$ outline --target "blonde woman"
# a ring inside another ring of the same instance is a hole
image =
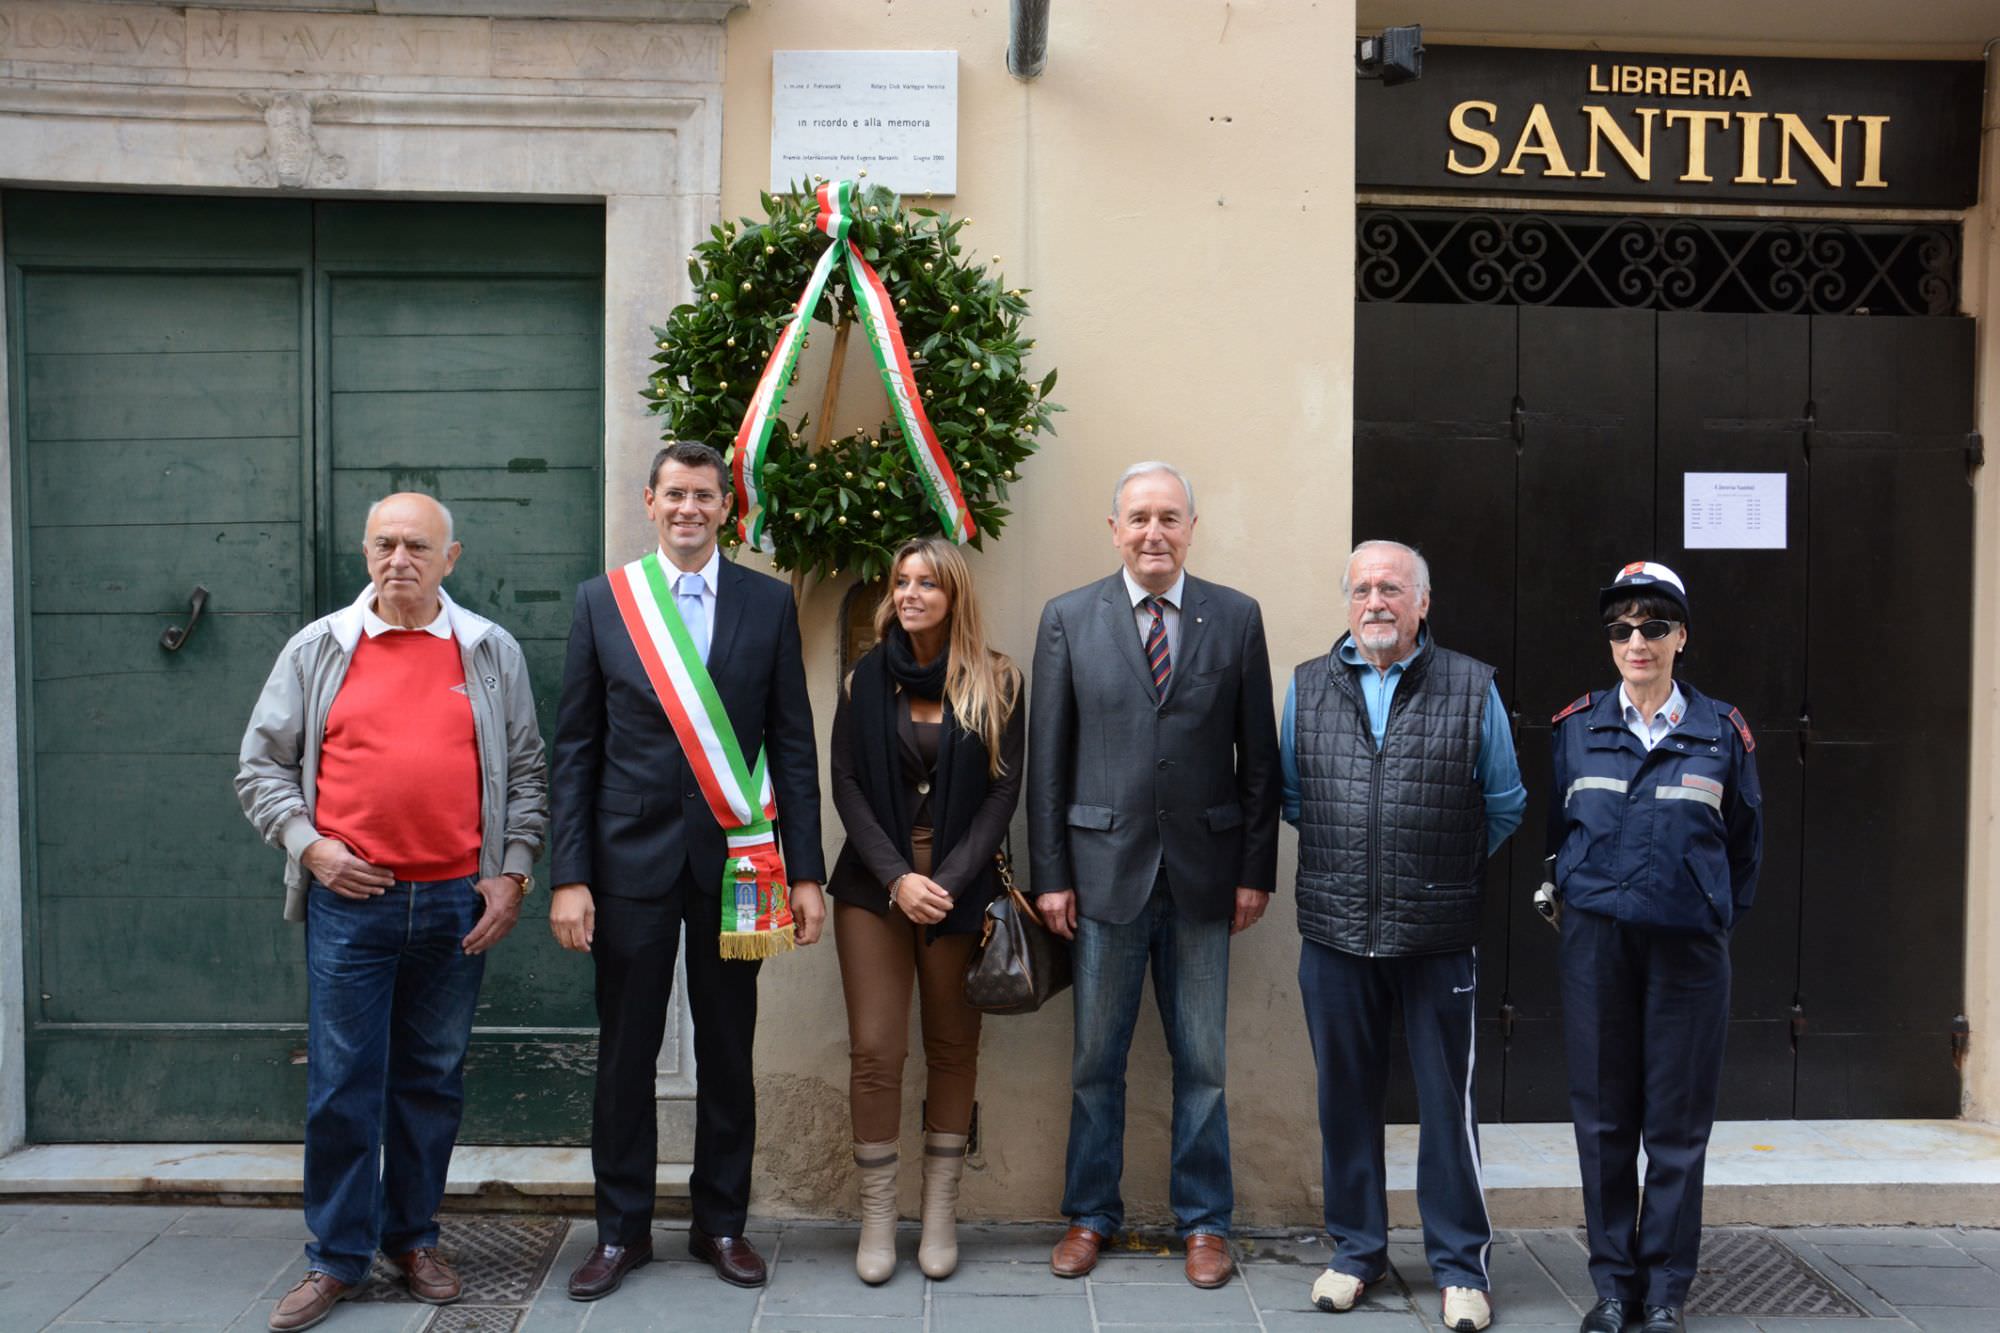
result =
[[[919,997],[926,1065],[921,1268],[931,1278],[947,1277],[957,1265],[956,1202],[974,1101],[980,1014],[965,1003],[963,978],[987,905],[1002,891],[994,862],[1020,795],[1025,706],[1021,674],[1009,659],[988,648],[968,567],[955,546],[929,538],[909,541],[896,553],[888,590],[874,617],[878,644],[857,663],[837,703],[831,749],[833,796],[848,837],[828,885],[851,1038],[850,1110],[863,1216],[855,1269],[871,1285],[893,1274],[903,1070],[913,981]]]

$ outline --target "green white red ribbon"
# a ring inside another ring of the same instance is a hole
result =
[[[715,684],[682,620],[658,553],[651,553],[607,574],[620,615],[647,676],[681,746],[687,764],[727,840],[729,851],[723,869],[721,956],[734,959],[759,959],[793,948],[795,941],[788,886],[776,833],[777,813],[764,751],[759,752],[754,768],[747,764]]]
[[[926,493],[947,537],[959,544],[971,539],[976,530],[951,464],[923,407],[899,321],[885,285],[848,234],[854,222],[853,206],[857,188],[854,181],[833,181],[816,190],[819,209],[814,226],[833,240],[821,256],[763,371],[736,436],[733,468],[738,500],[738,532],[744,543],[768,553],[776,548],[768,533],[769,516],[761,480],[773,431],[807,331],[834,268],[845,259],[848,281],[896,420]]]

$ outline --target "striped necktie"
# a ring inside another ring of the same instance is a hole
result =
[[[1164,617],[1164,603],[1159,597],[1149,596],[1142,600],[1142,606],[1152,615],[1145,642],[1145,651],[1157,697],[1164,698],[1172,670],[1172,664]]]

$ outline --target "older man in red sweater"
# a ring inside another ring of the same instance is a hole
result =
[[[463,1064],[486,953],[514,927],[547,826],[544,754],[521,648],[504,629],[456,605],[441,587],[460,555],[448,510],[424,494],[395,494],[370,508],[364,544],[371,584],[353,604],[306,627],[281,652],[244,734],[236,786],[246,814],[266,840],[288,852],[286,917],[305,922],[309,994],[308,1079],[304,1177],[309,1272],[275,1307],[268,1326],[283,1333],[317,1325],[366,1278],[377,1249],[388,1255],[418,1300],[443,1305],[461,1296],[460,1278],[437,1254],[435,1217],[462,1111]]]

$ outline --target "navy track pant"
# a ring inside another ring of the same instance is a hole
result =
[[[1420,1108],[1418,1198],[1430,1267],[1438,1285],[1489,1290],[1488,1259],[1493,1229],[1484,1203],[1474,1091],[1474,1020],[1476,1009],[1476,950],[1470,949],[1406,957],[1364,957],[1303,940],[1299,980],[1317,1065],[1326,1228],[1336,1250],[1330,1267],[1372,1283],[1387,1272],[1388,1231],[1384,1153],[1384,1119],[1393,1014],[1400,1006]]]

